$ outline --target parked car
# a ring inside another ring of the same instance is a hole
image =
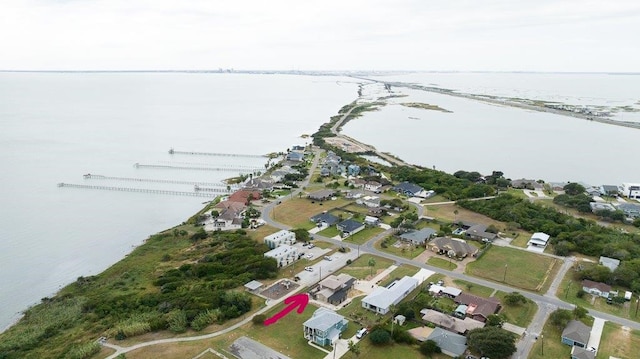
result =
[[[311,243],[309,243],[308,248],[311,249],[315,247],[315,245]]]
[[[359,339],[360,339],[368,333],[367,329],[365,328],[361,328],[356,334],[356,338]]]
[[[324,256],[324,259],[328,261],[332,261],[333,259],[329,256]]]
[[[313,257],[313,255],[311,252],[309,255],[308,253],[305,257],[305,258],[310,259],[314,258]]]
[[[308,266],[304,268],[306,271],[313,272],[313,268]]]

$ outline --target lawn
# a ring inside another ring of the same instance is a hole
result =
[[[346,241],[358,244],[363,244],[372,238],[380,233],[384,232],[384,229],[377,227],[368,227],[355,234],[344,239]]]
[[[606,304],[606,300],[600,297],[594,298],[588,294],[583,296],[583,298],[578,298],[576,294],[581,288],[581,281],[575,277],[576,272],[572,270],[569,270],[563,279],[556,293],[557,297],[567,302],[587,308],[596,310],[636,321],[640,321],[640,312],[636,312],[636,306],[628,302],[621,305],[615,305]],[[615,289],[621,289],[613,287]]]
[[[539,337],[539,339],[535,342],[529,355],[528,359],[538,359],[561,358],[570,358],[571,347],[561,343],[561,336],[562,330],[554,326],[547,320],[543,329],[542,334],[544,338]]]
[[[384,317],[366,309],[362,307],[361,300],[365,297],[364,295],[355,298],[345,307],[338,310],[338,313],[346,317],[350,321],[350,325],[352,322],[356,328],[366,327],[370,327],[380,322]],[[343,335],[343,339],[349,337]]]
[[[560,266],[560,261],[554,258],[540,255],[521,250],[506,247],[492,246],[485,254],[475,261],[470,263],[465,267],[468,274],[498,282],[502,282],[511,286],[535,292],[544,292],[550,285],[554,277]]]
[[[457,287],[463,290],[468,293],[478,296],[487,298],[491,296],[495,290],[491,288],[472,283],[458,279],[453,280]]]
[[[457,264],[450,260],[446,260],[441,258],[436,257],[432,257],[427,260],[427,264],[428,264],[441,268],[448,270],[453,270],[457,268]]]
[[[374,245],[375,248],[382,251],[399,256],[409,259],[412,259],[423,253],[426,249],[425,246],[416,246],[403,244],[401,248],[396,247],[393,245],[399,241],[396,237],[388,237],[380,241],[377,241]],[[385,248],[382,247],[382,242],[387,240],[387,247]]]
[[[636,357],[640,351],[640,331],[630,330],[631,329],[621,327],[610,322],[606,322],[604,328],[599,347],[596,359],[607,359],[611,356],[621,358],[629,358]]]
[[[528,327],[532,320],[537,310],[536,304],[532,301],[527,299],[527,303],[515,305],[511,306],[506,304],[504,300],[504,297],[507,293],[500,291],[496,295],[500,300],[503,304],[500,314],[503,314],[506,318],[506,322],[522,327]]]
[[[377,272],[385,269],[392,265],[393,261],[384,258],[371,255],[362,255],[350,264],[339,271],[341,273],[345,273],[350,275],[358,279],[364,279],[370,276],[370,273],[373,273],[374,277]],[[375,262],[373,269],[368,265],[370,258],[373,258]]]
[[[395,280],[403,278],[405,276],[412,276],[417,273],[419,269],[416,267],[404,264],[402,264],[397,268],[390,273],[379,285],[381,286],[385,286],[389,284]]]
[[[280,229],[266,225],[262,225],[264,226],[261,226],[256,229],[245,229],[246,231],[248,236],[260,243],[263,243],[265,237],[271,234],[278,232]]]
[[[318,235],[330,238],[340,235],[340,231],[338,230],[336,226],[331,226],[322,230],[317,233]]]
[[[271,214],[272,218],[277,221],[291,226],[295,228],[312,228],[313,224],[310,220],[311,217],[322,212],[346,205],[349,201],[342,198],[337,198],[335,201],[331,200],[322,202],[314,201],[315,203],[305,198],[293,198],[293,199],[285,201],[278,205],[274,206],[273,210]],[[311,223],[312,227],[308,227]]]
[[[429,358],[421,354],[418,350],[418,346],[412,346],[404,344],[394,344],[383,346],[374,346],[366,336],[365,339],[360,342],[360,347],[361,351],[359,357],[349,351],[341,358],[346,359],[359,359],[363,358],[370,359],[386,359],[390,358],[415,359],[425,359]],[[435,354],[430,358],[435,359],[448,359],[451,358],[443,354]]]

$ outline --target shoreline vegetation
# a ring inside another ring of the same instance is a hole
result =
[[[415,108],[429,110],[433,110],[442,112],[447,113],[453,113],[452,111],[448,110],[445,109],[437,105],[435,105],[423,103],[409,102],[411,103],[401,103],[399,104],[406,107]]]
[[[145,333],[153,333],[168,338],[190,335],[198,331],[208,332],[256,310],[260,305],[258,300],[244,293],[241,285],[252,279],[272,279],[278,276],[275,260],[262,257],[267,247],[243,230],[228,232],[206,232],[198,224],[199,218],[219,201],[219,196],[181,224],[153,235],[124,258],[98,275],[80,278],[63,288],[53,298],[43,298],[40,303],[26,310],[23,318],[0,335],[0,359],[31,357],[45,358],[58,357],[85,359],[99,353],[109,355],[110,349],[95,344],[99,336],[109,336],[116,339],[134,338]],[[372,111],[386,104],[378,102],[359,104],[357,100],[345,106],[316,132],[312,134],[313,144],[321,148],[334,150],[346,160],[364,161],[358,154],[347,152],[325,141],[332,138],[342,138],[361,144],[366,150],[364,154],[375,155],[390,162],[394,166],[388,167],[367,161],[371,166],[385,169],[395,181],[409,181],[430,187],[440,195],[452,201],[493,195],[496,184],[480,184],[446,173],[408,164],[396,157],[378,151],[374,148],[339,133],[341,126],[365,111]],[[461,206],[506,222],[502,208],[511,208],[519,217],[510,221],[517,227],[532,228],[543,224],[552,227],[563,240],[559,245],[567,251],[579,251],[585,246],[580,240],[591,235],[592,227],[590,222],[583,220],[573,220],[552,209],[546,209],[511,196],[501,196],[502,201],[460,202]],[[635,236],[599,229],[596,235],[612,239],[607,250],[617,250],[616,245],[624,246],[631,256],[640,256],[640,246],[631,248]],[[560,235],[570,225],[570,230],[581,235],[578,239]],[[594,253],[605,248],[598,246],[587,249]],[[494,172],[496,181],[502,177],[501,172]]]

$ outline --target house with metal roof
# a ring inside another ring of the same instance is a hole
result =
[[[348,219],[346,220],[341,222],[337,224],[337,228],[341,233],[343,238],[346,237],[350,236],[364,229],[365,227],[364,223],[362,223],[352,219]]]
[[[348,322],[342,315],[340,315],[333,311],[326,308],[319,308],[313,313],[312,317],[303,323],[304,338],[317,344],[322,346],[333,345],[339,338],[340,334],[346,330]]]
[[[551,237],[547,234],[542,232],[535,232],[531,237],[527,244],[528,246],[545,247],[546,247],[550,238]]]
[[[418,286],[419,282],[417,279],[407,276],[393,282],[386,287],[378,287],[371,293],[364,298],[363,298],[361,303],[363,308],[370,310],[383,315],[387,313],[391,305],[396,305]]]
[[[620,264],[620,260],[603,256],[600,256],[599,260],[599,264],[604,266],[610,269],[611,271],[612,272],[616,270]]]
[[[455,358],[460,357],[464,354],[467,349],[466,341],[466,337],[443,329],[438,327],[434,329],[432,333],[426,339],[434,341],[441,350],[443,354],[450,356]]]
[[[589,340],[591,328],[586,325],[580,321],[576,320],[571,320],[564,329],[562,333],[561,340],[563,344],[585,348]]]
[[[626,216],[630,218],[640,218],[640,204],[630,203],[622,203],[617,205],[617,209],[623,211],[625,215]],[[640,194],[638,198],[640,199]]]
[[[436,235],[437,231],[431,228],[427,227],[419,230],[407,232],[400,235],[399,238],[404,241],[409,242],[415,245],[423,245],[429,240]]]

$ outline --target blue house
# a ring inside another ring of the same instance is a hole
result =
[[[355,164],[350,164],[347,168],[347,174],[350,176],[355,176],[359,175],[360,171],[360,166],[359,166]]]
[[[333,345],[339,338],[340,334],[346,330],[348,322],[344,317],[331,310],[324,308],[320,308],[315,311],[310,319],[303,323],[304,334],[304,338],[322,346]]]
[[[581,322],[576,320],[571,320],[567,325],[565,329],[563,330],[561,339],[563,344],[585,348],[588,343],[591,331],[591,328],[590,328]]]

